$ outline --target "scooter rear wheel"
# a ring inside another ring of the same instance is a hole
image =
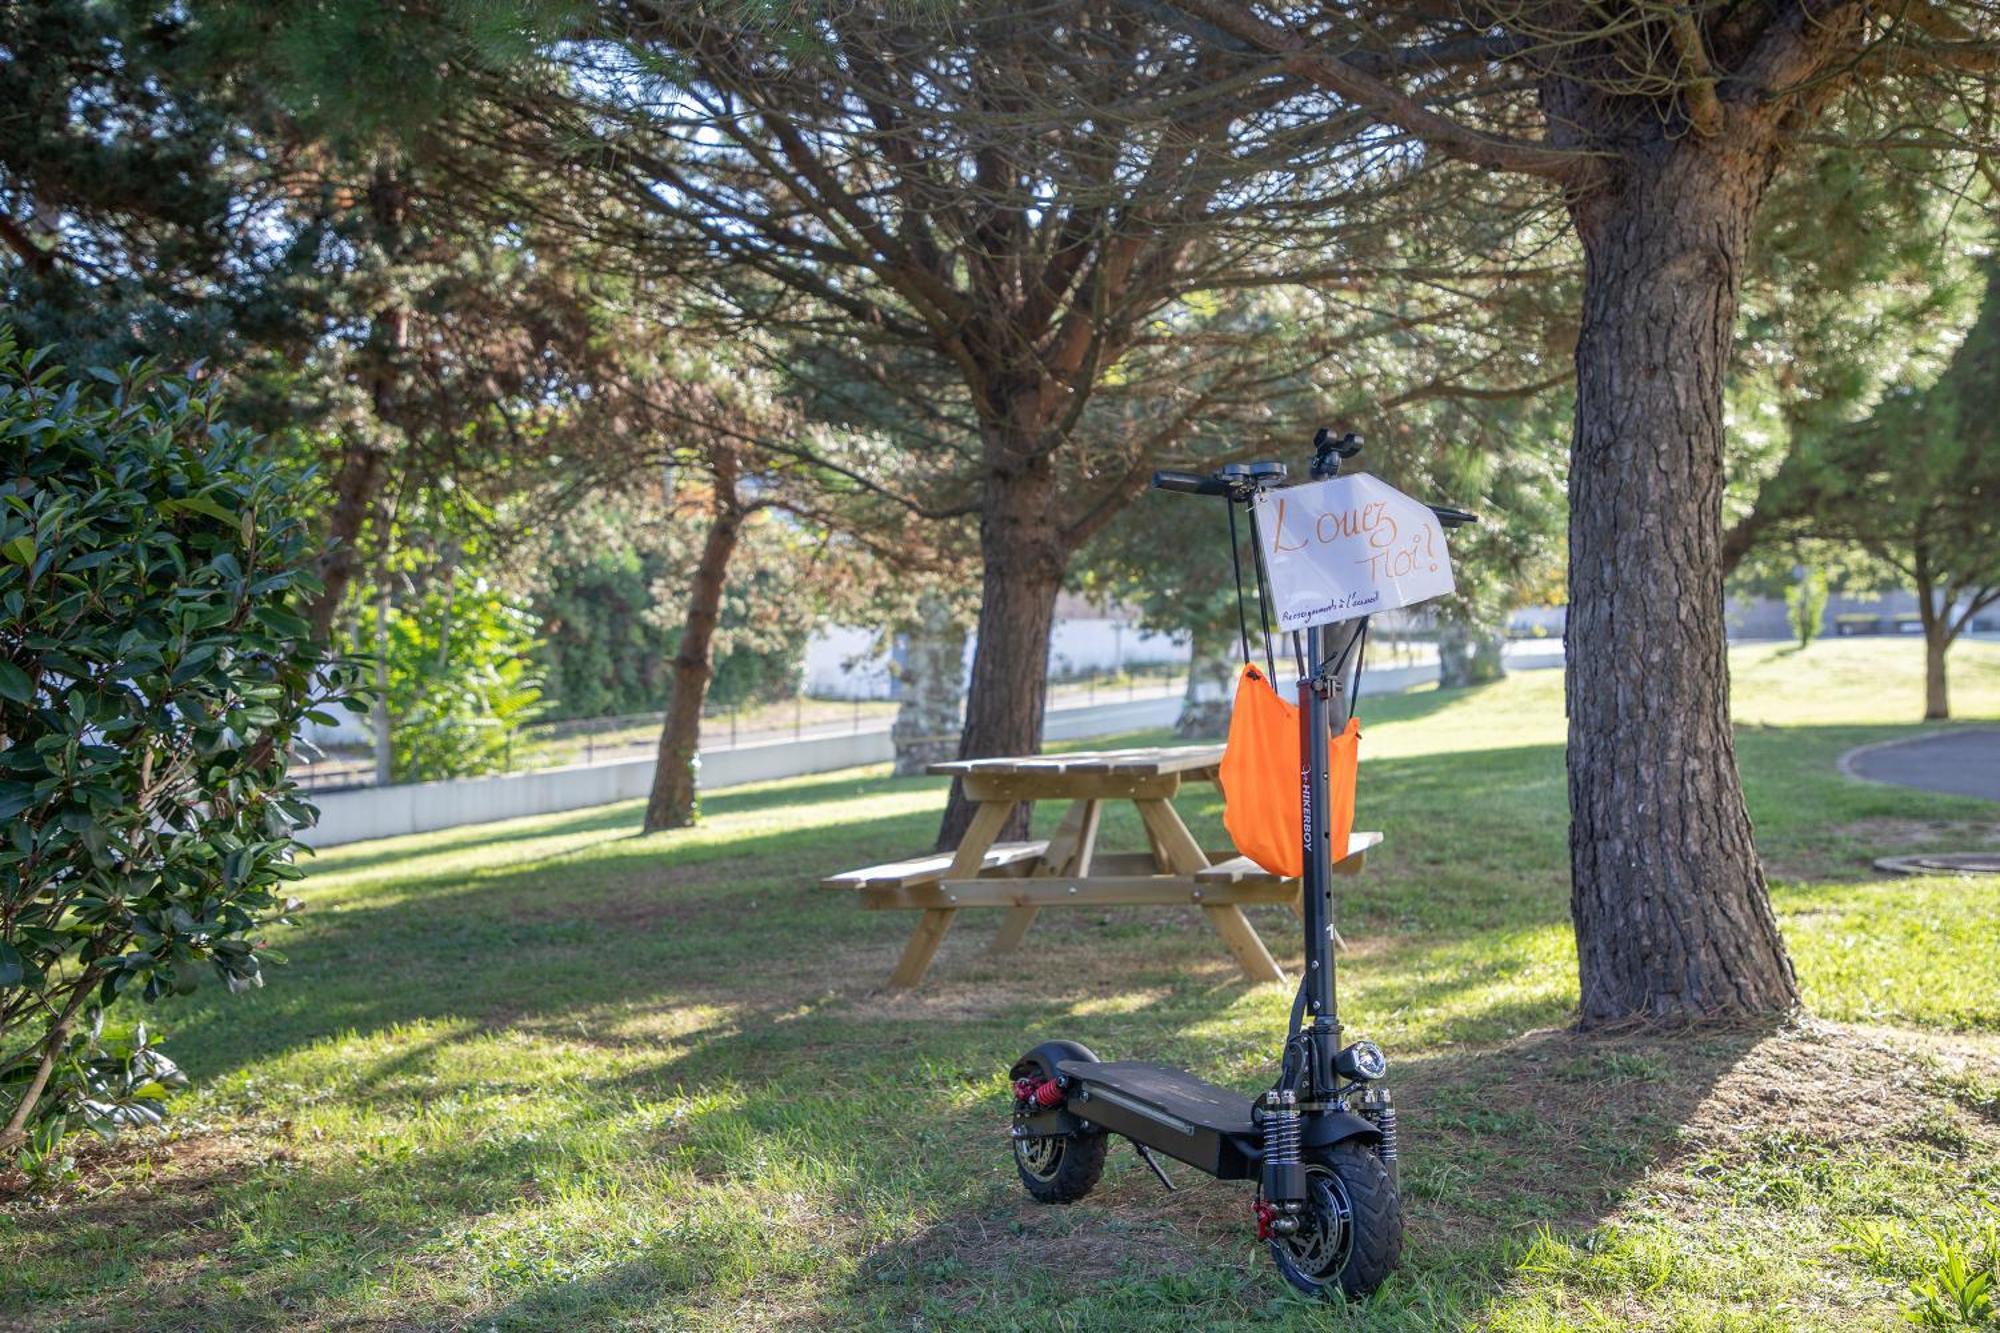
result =
[[[1101,1134],[1068,1134],[1041,1138],[1014,1140],[1014,1150],[1017,1169],[1024,1186],[1033,1197],[1043,1203],[1065,1204],[1081,1200],[1089,1194],[1100,1178],[1104,1167],[1108,1136]]]
[[[1272,1259],[1289,1284],[1312,1296],[1332,1295],[1336,1290],[1351,1298],[1367,1296],[1383,1282],[1401,1259],[1403,1223],[1397,1188],[1375,1153],[1361,1144],[1349,1142],[1309,1156],[1306,1164],[1308,1200],[1298,1231],[1290,1236],[1273,1236],[1269,1242]]]

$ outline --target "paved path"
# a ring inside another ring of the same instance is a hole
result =
[[[1953,728],[1907,740],[1865,747],[1844,755],[1841,767],[1851,775],[1872,781],[1908,786],[1925,790],[2000,801],[2000,728]]]

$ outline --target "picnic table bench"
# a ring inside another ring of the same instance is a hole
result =
[[[1284,981],[1284,974],[1240,910],[1246,904],[1281,904],[1302,915],[1300,880],[1271,874],[1233,851],[1203,851],[1171,803],[1186,781],[1217,781],[1223,746],[1196,745],[958,761],[930,765],[929,772],[960,777],[967,798],[978,804],[973,819],[957,849],[836,874],[819,881],[824,889],[853,892],[864,910],[919,910],[921,916],[887,984],[910,988],[921,981],[961,909],[1000,908],[1007,912],[992,946],[997,953],[1018,947],[1043,907],[1197,904],[1251,981]],[[1103,807],[1107,801],[1130,801],[1138,811],[1148,844],[1146,852],[1099,852],[1097,842]],[[1070,805],[1051,837],[1041,841],[999,842],[998,837],[1018,803],[1062,799]],[[1358,874],[1381,834],[1356,832],[1335,873]]]

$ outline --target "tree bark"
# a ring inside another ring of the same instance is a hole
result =
[[[1235,641],[1234,637],[1210,627],[1198,625],[1192,631],[1189,672],[1181,710],[1175,725],[1176,735],[1185,738],[1204,738],[1220,736],[1226,732],[1231,711],[1230,685],[1238,667],[1229,648]]]
[[[1038,447],[1039,431],[988,444],[989,466],[981,521],[982,599],[959,759],[1035,754],[1040,750],[1046,696],[1047,664],[1056,603],[1069,550],[1057,518],[1054,470],[1049,452]],[[938,836],[939,849],[955,848],[969,825],[976,805],[965,798],[961,782],[954,780]],[[1030,823],[1030,806],[1020,804],[999,836],[1008,839],[1026,838]]]
[[[672,665],[671,693],[658,748],[657,766],[643,824],[644,833],[691,826],[697,818],[696,782],[701,714],[713,673],[713,642],[719,619],[728,566],[736,548],[745,516],[736,493],[737,470],[733,456],[724,451],[716,459],[716,500],[689,592],[679,644]]]
[[[953,615],[947,598],[929,593],[919,601],[917,622],[908,629],[898,711],[890,732],[895,749],[894,772],[897,776],[922,775],[930,764],[954,757],[958,751],[960,714],[963,697],[965,628]]]
[[[1947,679],[1947,656],[1951,639],[1940,629],[1927,627],[1925,635],[1926,659],[1925,698],[1925,720],[1941,720],[1950,718]]]
[[[382,450],[363,445],[346,450],[332,480],[334,501],[327,520],[327,544],[315,563],[322,588],[306,609],[315,643],[327,645],[342,601],[360,563],[358,539],[380,493],[387,460]]]
[[[1497,682],[1505,677],[1502,635],[1487,627],[1468,624],[1455,616],[1441,615],[1438,622],[1439,687],[1449,689]]]
[[[1920,536],[1913,544],[1916,592],[1925,645],[1925,720],[1942,720],[1949,718],[1946,657],[1953,640],[1950,593],[1939,596],[1931,562],[1929,544]]]
[[[358,539],[382,492],[388,467],[388,453],[381,442],[362,439],[346,446],[331,482],[334,500],[328,519],[327,545],[316,563],[323,589],[306,610],[317,643],[326,644],[346,590],[359,567]],[[411,330],[410,312],[399,293],[392,293],[386,304],[372,313],[366,341],[357,359],[356,371],[366,388],[377,428],[385,433],[397,429]],[[368,212],[380,246],[387,255],[401,257],[405,247],[404,223],[408,205],[407,186],[386,161],[377,166],[367,191]]]
[[[1565,637],[1573,914],[1579,953],[1582,1024],[1710,1019],[1787,1011],[1799,1000],[1795,979],[1771,909],[1734,758],[1722,600],[1723,390],[1751,221],[1773,165],[1771,157],[1733,144],[1665,138],[1629,154],[1616,184],[1580,197],[1571,207],[1587,260],[1583,323],[1576,354],[1578,393],[1570,476],[1570,605]]]

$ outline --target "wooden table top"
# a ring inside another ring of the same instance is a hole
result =
[[[934,763],[926,771],[939,775],[1044,776],[1095,774],[1155,777],[1175,774],[1194,775],[1218,768],[1226,748],[1221,744],[1071,752],[1023,757],[1002,757]]]

